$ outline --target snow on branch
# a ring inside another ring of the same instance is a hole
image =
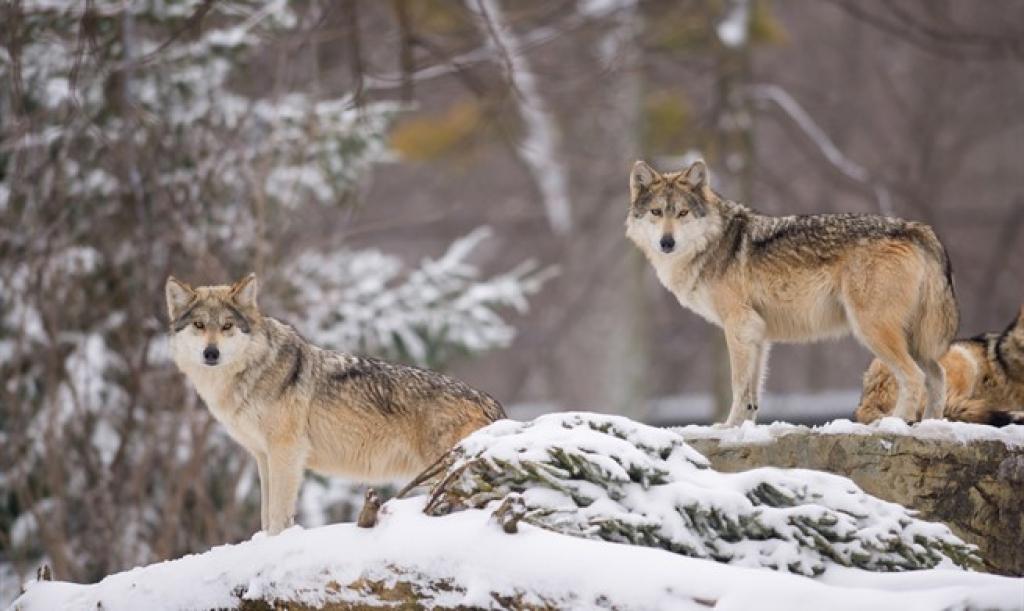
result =
[[[484,226],[453,242],[439,259],[424,259],[415,269],[407,270],[399,258],[375,250],[357,251],[340,250],[327,253],[309,252],[301,255],[285,274],[294,289],[295,300],[290,308],[305,321],[300,325],[316,342],[341,350],[360,352],[411,361],[421,365],[437,367],[459,353],[475,353],[508,346],[515,336],[515,329],[501,317],[500,308],[510,308],[523,313],[528,309],[528,301],[555,272],[554,268],[539,269],[536,263],[527,261],[510,271],[487,278],[480,278],[480,271],[467,260],[478,245],[493,234]]]
[[[881,214],[888,215],[894,214],[889,193],[885,187],[872,180],[867,170],[843,154],[824,131],[792,96],[780,86],[771,84],[757,84],[747,87],[748,94],[756,101],[775,103],[807,135],[831,164],[844,175],[853,180],[872,188]]]
[[[729,10],[725,17],[716,27],[716,33],[723,44],[732,48],[738,48],[747,44],[749,38],[750,0],[732,0]]]
[[[590,22],[598,22],[604,19],[632,11],[635,6],[635,0],[590,0],[580,4],[577,12],[572,13],[561,21],[550,22],[535,28],[518,36],[523,51],[544,45]],[[445,61],[418,69],[407,75],[395,72],[372,75],[367,75],[364,80],[365,90],[387,90],[400,87],[405,78],[420,82],[449,75],[469,65],[487,61],[494,61],[496,57],[494,46],[488,41],[485,45],[454,56]]]
[[[525,56],[522,42],[508,25],[497,0],[473,0],[468,2],[470,10],[475,14],[480,30],[489,41],[504,64],[508,81],[515,94],[515,99],[525,126],[525,134],[518,146],[518,154],[528,167],[534,181],[539,190],[550,226],[555,233],[563,234],[569,231],[571,222],[571,205],[567,170],[561,158],[559,130],[552,114],[543,100],[537,81]]]

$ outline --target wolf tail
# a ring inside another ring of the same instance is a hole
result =
[[[502,405],[495,399],[486,394],[481,406],[485,416],[491,423],[508,417]]]
[[[972,399],[966,399],[953,402],[947,405],[944,415],[947,419],[982,424],[987,424],[1000,427],[1012,424],[1024,424],[1024,411],[1015,411],[1007,409],[994,409],[982,400]]]
[[[911,323],[910,336],[910,347],[915,357],[932,360],[938,360],[947,352],[957,332],[959,325],[959,312],[956,300],[952,267],[947,251],[931,228],[921,224],[914,224],[913,231],[914,240],[927,256],[931,268],[921,288],[920,303],[920,317]]]
[[[874,359],[864,376],[861,400],[855,412],[855,418],[858,422],[866,424],[891,414],[895,406],[899,393],[898,383],[890,371],[879,359]]]
[[[991,410],[989,417],[988,424],[999,427],[1006,426],[1012,424],[1020,424],[1024,425],[1024,411],[996,410]]]

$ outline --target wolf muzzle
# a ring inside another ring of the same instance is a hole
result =
[[[670,235],[664,235],[661,239],[659,244],[662,252],[667,254],[672,252],[674,248],[675,244],[674,238]]]

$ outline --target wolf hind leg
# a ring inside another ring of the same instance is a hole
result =
[[[925,374],[926,402],[923,419],[942,419],[946,400],[946,387],[945,372],[939,362],[933,359],[923,359],[917,362]]]
[[[939,270],[935,270],[923,281],[921,289],[921,299],[916,312],[909,317],[912,322],[907,329],[909,347],[912,355],[925,374],[927,400],[923,416],[927,419],[942,419],[947,398],[946,382],[946,373],[939,361],[949,350],[958,325],[958,311],[952,292]]]
[[[892,414],[908,422],[918,420],[925,406],[926,394],[926,375],[915,359],[914,354],[922,355],[915,345],[911,345],[907,330],[919,314],[919,297],[922,273],[917,257],[906,257],[898,248],[884,257],[879,254],[865,258],[843,281],[841,297],[849,326],[854,336],[871,351],[891,372],[900,390]]]
[[[899,387],[899,394],[892,415],[899,417],[908,422],[916,421],[925,402],[926,390],[925,384],[926,375],[910,355],[905,334],[900,323],[887,323],[862,317],[851,317],[854,335],[885,364],[895,377]]]

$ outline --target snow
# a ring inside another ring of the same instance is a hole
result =
[[[890,435],[907,436],[924,439],[959,442],[963,444],[986,441],[1002,442],[1009,447],[1024,447],[1024,425],[1012,425],[1001,427],[943,420],[927,420],[914,424],[909,424],[898,418],[888,417],[866,425],[843,419],[836,420],[820,426],[809,427],[780,422],[756,425],[748,422],[738,427],[722,428],[693,425],[673,428],[686,439],[713,439],[727,445],[771,443],[778,438],[789,434],[806,433],[825,435]]]
[[[337,478],[309,477],[303,484],[298,502],[299,516],[298,522],[308,527],[325,525],[337,520],[347,520],[355,518],[362,506],[368,485]],[[391,484],[375,484],[374,488],[385,499],[403,486],[405,482],[395,482]]]
[[[435,519],[421,514],[424,498],[388,502],[376,529],[360,529],[349,523],[311,529],[291,528],[275,538],[256,534],[251,541],[214,548],[208,552],[115,574],[92,586],[55,582],[33,583],[11,608],[26,611],[46,609],[118,610],[235,607],[241,602],[236,595],[295,601],[313,605],[339,601],[373,603],[372,594],[327,587],[330,581],[345,585],[361,578],[393,581],[395,571],[432,580],[451,579],[457,588],[432,594],[434,604],[497,607],[491,593],[514,595],[521,592],[528,602],[556,601],[562,607],[589,608],[602,599],[626,609],[707,609],[709,601],[717,609],[819,609],[826,604],[834,611],[870,608],[901,610],[974,607],[1016,610],[1024,597],[1024,580],[942,569],[887,575],[832,569],[818,579],[687,558],[661,550],[579,539],[521,524],[519,534],[505,535],[486,511],[470,510]]]
[[[862,392],[858,389],[819,392],[767,393],[762,397],[759,414],[763,421],[779,420],[803,424],[819,424],[833,419],[849,417]],[[681,424],[710,424],[716,421],[714,397],[708,393],[684,393],[651,398],[640,410],[646,423],[664,426],[677,426]],[[545,414],[564,410],[568,407],[552,402],[539,401],[527,403],[517,403],[506,406],[506,413],[519,420],[529,420]]]
[[[425,605],[495,608],[502,604],[495,596],[516,597],[523,603],[571,609],[613,605],[621,609],[817,609],[844,610],[1021,609],[1024,604],[1024,580],[972,572],[948,567],[881,574],[829,564],[817,578],[685,556],[657,548],[565,535],[521,520],[516,534],[505,534],[491,513],[499,502],[435,517],[424,513],[427,496],[386,502],[375,529],[363,529],[348,523],[310,528],[294,527],[272,538],[259,532],[247,541],[111,575],[98,583],[30,582],[10,611],[236,608],[244,598],[294,602],[316,606],[328,603],[383,604],[366,581],[415,583]],[[670,523],[664,510],[678,494],[698,494],[705,500],[742,511],[750,485],[768,477],[795,497],[812,490],[819,513],[838,506],[843,520],[868,519],[867,529],[880,538],[897,525],[889,518],[937,533],[946,527],[912,519],[902,507],[859,494],[848,479],[804,470],[761,469],[733,475],[717,473],[673,431],[651,427],[618,416],[572,413],[550,415],[529,423],[502,420],[468,437],[461,444],[465,457],[477,455],[494,462],[545,460],[553,447],[592,454],[606,477],[623,484],[623,497],[597,499],[586,509],[605,512],[613,502],[628,503],[639,498],[628,486],[636,481],[636,472],[670,469],[691,479],[685,486],[649,485],[661,491],[645,500],[646,516]],[[536,488],[527,492],[560,503],[559,490]],[[332,484],[305,500],[343,493]],[[837,423],[828,430],[852,430],[850,424]],[[764,542],[738,541],[734,545],[759,545]],[[793,509],[761,506],[762,511]]]
[[[747,44],[748,38],[750,14],[750,0],[732,0],[728,13],[718,25],[716,31],[719,38],[724,45],[733,48],[741,47]]]

